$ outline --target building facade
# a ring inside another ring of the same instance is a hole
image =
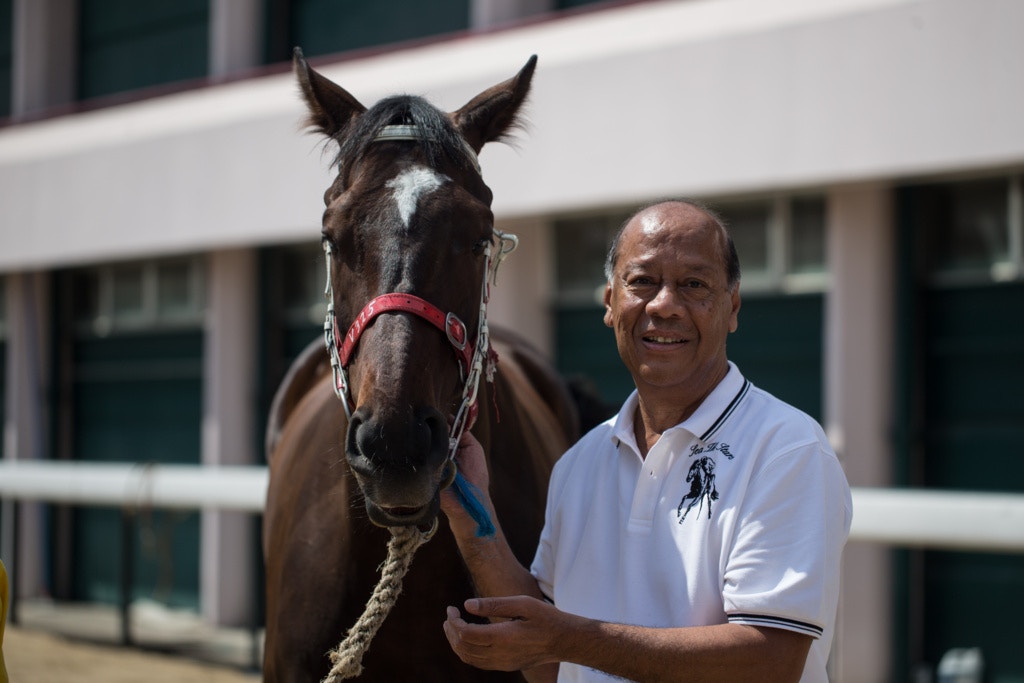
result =
[[[632,388],[601,318],[602,262],[610,233],[636,206],[664,196],[689,196],[711,203],[729,221],[743,264],[743,307],[728,352],[749,378],[822,421],[853,484],[1024,492],[1024,215],[1024,4],[1011,0],[673,0],[606,4],[544,0],[387,0],[203,0],[114,3],[107,0],[0,0],[0,239],[0,402],[4,423],[3,457],[220,464],[263,463],[260,434],[269,399],[290,358],[317,335],[322,319],[322,269],[317,237],[330,156],[298,127],[304,113],[287,63],[292,45],[300,45],[316,67],[367,104],[396,91],[423,94],[450,111],[539,55],[526,130],[515,147],[491,145],[480,156],[499,227],[521,237],[494,293],[492,316],[530,336],[566,375],[583,374],[614,404]],[[1006,635],[1024,604],[1024,562],[1019,556],[898,550],[853,541],[847,548],[833,678],[843,682],[908,680],[954,647],[981,646],[992,681],[1024,680],[1024,657]],[[258,609],[259,559],[256,523],[240,514],[151,512],[138,519],[136,595],[200,610],[213,623],[247,623]],[[9,504],[0,513],[7,554],[15,525],[20,542],[15,572],[20,595],[94,601],[115,600],[120,521],[116,510],[21,505],[17,521]]]

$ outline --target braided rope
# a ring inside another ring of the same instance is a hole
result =
[[[342,680],[360,675],[363,670],[362,659],[375,635],[397,600],[402,588],[402,581],[410,565],[416,550],[432,536],[436,526],[424,533],[415,527],[389,527],[392,536],[388,543],[387,557],[381,568],[381,577],[365,607],[362,615],[343,640],[330,654],[332,669],[322,683],[337,683]]]

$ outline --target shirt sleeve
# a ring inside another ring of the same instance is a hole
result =
[[[556,530],[554,506],[555,491],[561,488],[555,484],[560,468],[557,462],[549,483],[545,513],[545,520],[533,561],[530,567],[530,572],[535,578],[542,593],[550,602],[554,603],[554,553]]]
[[[849,532],[852,508],[849,487],[837,457],[819,442],[811,442],[794,448],[771,459],[750,483],[740,514],[740,520],[726,562],[723,591],[724,605],[729,622],[786,629],[818,638],[834,619],[838,600],[841,553]]]

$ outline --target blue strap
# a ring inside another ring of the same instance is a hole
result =
[[[457,472],[453,484],[455,493],[459,502],[477,524],[476,538],[493,537],[496,533],[496,529],[488,512],[480,501],[481,493],[477,487],[465,479],[461,472]]]

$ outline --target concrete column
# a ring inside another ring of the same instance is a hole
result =
[[[832,281],[826,302],[825,399],[825,427],[843,463],[851,486],[890,486],[893,455],[892,416],[894,320],[894,222],[892,190],[882,184],[836,187],[828,193],[828,260]],[[892,567],[889,549],[882,546],[851,542],[845,549],[837,637],[833,662],[836,682],[855,683],[888,680],[891,658]]]
[[[263,28],[263,2],[259,0],[211,0],[210,13],[209,52],[210,56],[209,73],[213,78],[221,78],[260,65]]]
[[[496,225],[497,229],[517,235],[519,239],[519,246],[500,266],[497,277],[497,285],[492,287],[488,316],[489,321],[513,330],[534,344],[550,359],[554,353],[553,325],[550,302],[551,294],[554,290],[554,264],[553,241],[550,224],[546,220],[533,218],[500,223]]]
[[[257,269],[255,252],[248,250],[217,251],[208,255],[207,282],[207,306],[205,322],[202,465],[241,465],[257,462],[254,434]],[[246,513],[212,510],[203,510],[200,569],[201,601],[203,617],[212,624],[240,626],[248,625],[254,613],[256,569],[254,518]]]
[[[74,101],[76,85],[75,71],[77,60],[77,0],[15,0],[13,8],[12,114],[15,118]]]
[[[49,276],[45,273],[19,273],[6,276],[7,341],[4,431],[4,459],[42,459],[47,453],[49,416],[47,406],[49,331]],[[43,582],[44,571],[43,550],[46,542],[41,505],[37,503],[21,503],[17,529],[18,551],[15,557],[13,545],[15,529],[12,502],[4,502],[1,550],[19,597],[35,597],[49,592]]]
[[[471,0],[470,9],[470,28],[487,28],[551,11],[555,8],[554,0]]]

